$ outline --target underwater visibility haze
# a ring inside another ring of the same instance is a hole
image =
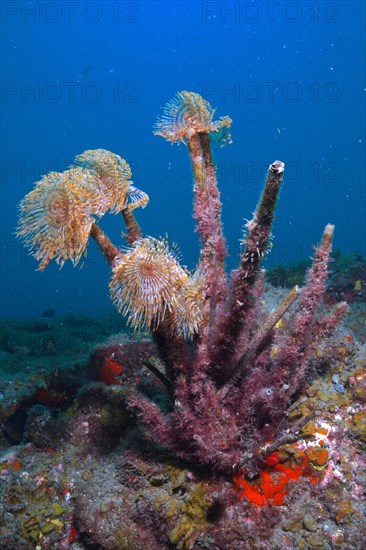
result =
[[[168,153],[162,142],[152,135],[152,127],[163,105],[179,90],[196,91],[211,103],[219,115],[233,118],[232,146],[214,151],[224,208],[223,216],[230,254],[229,267],[236,265],[244,219],[253,212],[269,164],[278,158],[286,164],[285,184],[273,230],[272,255],[266,259],[271,266],[308,258],[324,223],[336,224],[335,245],[345,253],[365,253],[364,112],[364,6],[362,2],[317,3],[299,2],[269,7],[261,2],[225,3],[164,1],[156,2],[82,3],[71,10],[60,1],[47,6],[40,2],[6,2],[2,4],[3,36],[3,138],[2,143],[3,177],[1,208],[2,260],[1,315],[28,317],[38,315],[45,309],[54,308],[59,314],[68,312],[99,313],[110,307],[107,291],[96,290],[96,279],[105,290],[109,275],[97,250],[91,245],[81,275],[67,264],[61,274],[52,264],[41,276],[14,234],[19,200],[50,170],[65,170],[83,150],[103,148],[121,155],[132,166],[132,181],[152,198],[149,207],[138,216],[146,233],[157,236],[167,234],[170,241],[179,245],[184,263],[193,268],[198,257],[198,242],[191,214],[191,176],[186,157],[174,147]],[[117,236],[119,229],[113,215],[102,221]]]
[[[79,2],[3,1],[1,5],[2,37],[2,115],[0,410],[0,548],[9,549],[261,550],[294,548],[362,550],[366,525],[366,378],[365,3],[357,1],[319,2],[84,1]]]

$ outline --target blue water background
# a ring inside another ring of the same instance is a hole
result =
[[[335,245],[345,252],[365,252],[365,41],[365,2],[349,0],[338,2],[201,2],[197,1],[87,2],[39,2],[2,2],[2,95],[1,272],[1,316],[6,317],[35,317],[48,307],[60,313],[100,314],[112,307],[108,295],[109,269],[92,242],[82,271],[67,264],[61,271],[53,262],[42,274],[14,236],[18,203],[41,175],[52,169],[62,171],[85,149],[105,148],[121,155],[132,165],[134,184],[150,194],[150,205],[136,215],[146,235],[168,235],[170,241],[179,243],[183,262],[193,269],[199,252],[192,214],[192,178],[186,146],[173,146],[151,132],[162,106],[180,89],[202,93],[217,109],[217,116],[229,115],[233,120],[231,146],[214,150],[223,205],[223,219],[230,252],[227,265],[232,268],[237,261],[244,220],[251,217],[263,185],[267,165],[278,158],[288,165],[275,220],[272,254],[267,257],[267,266],[309,257],[327,222],[336,224]],[[121,215],[106,215],[100,224],[116,244],[123,244]]]

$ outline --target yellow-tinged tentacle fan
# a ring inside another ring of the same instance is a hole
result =
[[[157,121],[154,128],[155,135],[160,135],[168,141],[175,142],[179,141],[184,142],[189,131],[209,133],[213,141],[222,145],[232,140],[228,130],[232,123],[231,119],[227,116],[221,118],[217,121],[213,121],[215,110],[202,96],[193,92],[183,91],[177,93],[175,97],[166,104],[163,108],[163,114]]]
[[[105,187],[104,191],[106,196],[110,198],[110,212],[117,213],[129,206],[130,210],[140,206],[144,208],[147,204],[149,200],[148,195],[134,187],[131,180],[132,174],[130,166],[123,158],[116,154],[104,149],[98,149],[94,150],[87,150],[75,157],[74,165],[83,167],[96,172]]]
[[[138,207],[145,208],[149,201],[149,197],[146,193],[134,186],[130,184],[128,191],[127,197],[128,201],[128,209],[131,211]]]
[[[205,317],[205,311],[204,304],[206,297],[206,284],[204,276],[199,269],[193,275],[189,275],[181,292],[177,297],[177,301],[172,313],[172,327],[178,334],[182,334],[185,338],[189,338],[198,333],[204,324],[209,322]]]
[[[172,313],[177,309],[179,296],[187,285],[188,277],[186,270],[181,267],[165,240],[159,240],[152,237],[145,237],[136,242],[134,246],[118,256],[114,261],[112,268],[112,278],[110,282],[110,291],[112,300],[123,314],[128,316],[128,323],[136,329],[148,328],[153,330],[157,328],[165,317],[167,312]]]
[[[79,262],[86,249],[90,231],[94,218],[102,216],[110,206],[103,194],[100,181],[96,174],[80,167],[68,170],[62,173],[52,172],[42,178],[35,187],[20,203],[19,223],[17,229],[17,236],[23,239],[24,244],[39,263],[39,269],[43,270],[53,258],[62,267],[68,258],[75,265]]]

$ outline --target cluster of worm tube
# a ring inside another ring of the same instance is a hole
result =
[[[347,311],[346,303],[338,304],[327,317],[321,314],[334,226],[326,226],[303,289],[293,288],[275,311],[264,317],[259,305],[263,290],[263,273],[260,266],[270,237],[276,203],[284,173],[284,163],[277,161],[270,165],[264,189],[252,220],[247,223],[247,234],[238,268],[227,278],[224,265],[226,250],[221,221],[221,204],[211,152],[210,138],[207,132],[188,131],[185,136],[194,174],[194,212],[201,241],[199,268],[205,278],[204,322],[193,342],[171,332],[169,314],[152,333],[161,359],[158,365],[153,361],[146,363],[165,385],[170,398],[171,410],[166,414],[148,398],[134,391],[128,394],[128,404],[152,438],[181,458],[228,473],[239,468],[252,475],[257,472],[267,454],[292,437],[286,427],[286,412],[297,392],[303,387],[311,359],[315,353],[320,340],[331,335]],[[114,256],[113,246],[102,244],[104,237],[95,226],[92,233],[109,259]],[[140,235],[132,215],[127,221],[131,242]]]

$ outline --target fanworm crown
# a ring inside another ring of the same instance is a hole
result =
[[[37,182],[35,187],[21,202],[17,236],[21,237],[33,256],[40,262],[39,269],[43,270],[53,258],[62,267],[66,260],[70,259],[75,266],[78,262],[86,249],[92,224],[95,217],[101,217],[110,205],[103,195],[99,178],[94,174],[82,168],[74,168],[62,173],[52,172]]]
[[[111,298],[123,315],[128,315],[128,321],[136,330],[145,327],[153,330],[157,328],[163,320],[167,312],[171,313],[177,308],[179,296],[187,284],[188,276],[169,249],[166,241],[156,239],[152,237],[146,237],[136,242],[134,246],[125,253],[117,255],[112,266],[112,278],[110,284]]]
[[[98,149],[96,150],[88,150],[81,154],[75,157],[74,164],[96,172],[103,184],[104,188],[104,194],[109,197],[111,212],[117,213],[126,208],[129,197],[134,210],[137,206],[145,207],[149,199],[147,195],[133,186],[131,179],[132,175],[130,167],[124,159],[118,155],[104,149]]]
[[[200,132],[219,135],[226,140],[230,140],[230,134],[224,131],[230,127],[233,121],[228,117],[224,117],[214,122],[213,119],[215,111],[210,104],[197,93],[183,91],[177,93],[175,97],[166,104],[163,109],[163,114],[158,120],[155,125],[155,134],[161,136],[167,140],[173,142],[180,141],[185,142],[188,132],[200,133]]]

